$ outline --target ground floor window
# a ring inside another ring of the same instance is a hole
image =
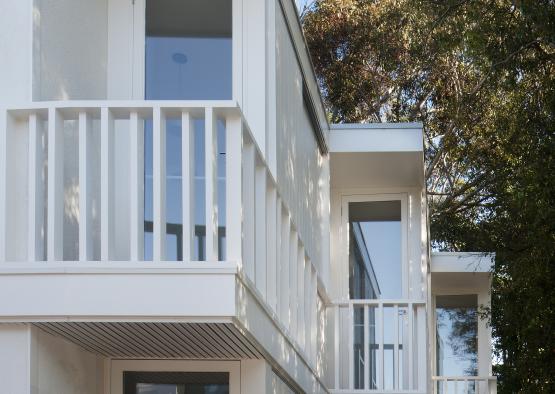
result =
[[[162,372],[140,371],[124,371],[123,376],[125,394],[229,394],[229,373],[225,372]]]

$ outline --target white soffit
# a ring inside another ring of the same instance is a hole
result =
[[[431,269],[432,273],[449,273],[453,272],[472,273],[488,273],[491,271],[495,255],[491,253],[475,252],[433,252],[431,256]]]
[[[331,164],[330,169],[330,179],[332,188],[396,187],[424,187],[424,162],[422,125],[418,123],[377,123],[375,124],[337,124],[331,126],[330,139]]]

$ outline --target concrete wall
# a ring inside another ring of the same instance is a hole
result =
[[[34,101],[77,99],[106,99],[107,59],[107,0],[34,0],[33,83],[33,97]]]
[[[327,271],[327,238],[330,234],[327,219],[329,212],[329,190],[328,159],[320,154],[308,112],[303,100],[303,78],[282,12],[278,6],[276,10],[276,34],[277,118],[276,136],[277,160],[277,181],[282,197],[291,210],[292,218],[304,242],[304,248],[323,276]]]

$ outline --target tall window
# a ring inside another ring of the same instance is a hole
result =
[[[375,299],[379,298],[392,299],[402,298],[402,278],[401,201],[381,201],[353,202],[349,203],[349,269],[350,299]]]
[[[223,100],[232,98],[232,0],[146,0],[145,49],[145,99],[158,100]],[[182,173],[182,160],[192,160],[194,168],[195,207],[194,224],[195,239],[193,259],[201,260],[205,259],[205,226],[204,119],[200,118],[194,120],[195,158],[181,157],[181,119],[166,119],[166,233],[166,260],[188,260],[181,252],[182,228]],[[152,150],[153,144],[152,121],[145,121],[145,225],[144,260],[151,260],[153,240]],[[218,119],[218,164],[219,258],[225,259],[225,124]]]
[[[124,394],[225,394],[229,394],[229,374],[222,372],[144,372],[126,371],[124,374]]]
[[[436,375],[453,376],[477,375],[477,332],[478,324],[477,295],[448,295],[448,296],[436,296]],[[445,388],[439,385],[438,392],[443,393]],[[474,387],[471,387],[469,392],[474,393]]]

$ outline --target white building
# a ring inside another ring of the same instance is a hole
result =
[[[420,124],[328,125],[294,4],[292,0],[0,0],[0,393],[4,394],[328,393],[493,393],[490,328],[476,315],[478,305],[489,305],[490,257],[480,254],[430,254],[423,163],[423,138]]]

